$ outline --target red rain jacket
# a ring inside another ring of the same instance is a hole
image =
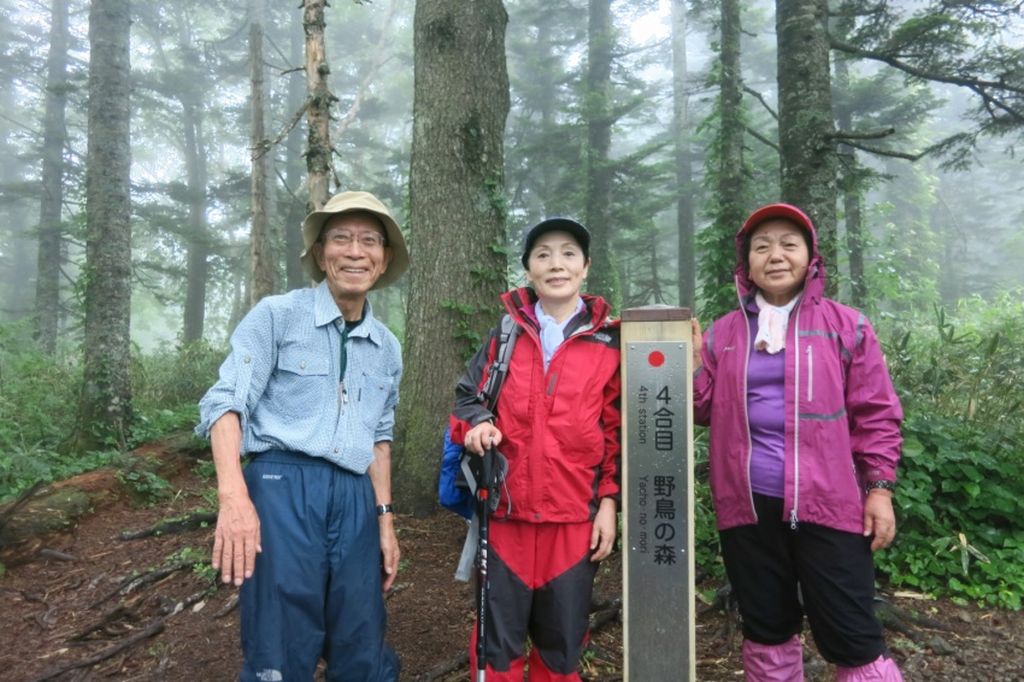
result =
[[[594,519],[600,498],[619,495],[620,410],[619,323],[609,318],[610,308],[602,298],[584,295],[584,308],[566,327],[567,338],[555,352],[545,373],[538,324],[534,312],[536,297],[532,289],[522,288],[504,293],[501,298],[506,310],[522,328],[514,346],[507,375],[498,400],[496,425],[504,437],[498,449],[508,459],[507,494],[494,515],[527,522],[580,522]],[[451,417],[451,441],[461,444],[469,428],[494,417],[478,400],[478,392],[485,382],[497,349],[496,328],[480,350],[474,355],[456,389],[456,404]]]

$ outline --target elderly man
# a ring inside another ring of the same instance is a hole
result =
[[[263,299],[244,317],[231,337],[231,352],[221,367],[219,379],[201,401],[198,434],[210,437],[217,474],[219,509],[212,561],[225,582],[241,586],[241,633],[244,662],[240,680],[265,682],[312,680],[320,658],[327,660],[327,680],[388,682],[398,679],[398,659],[384,640],[386,614],[382,594],[395,580],[400,556],[391,506],[390,445],[402,366],[399,342],[373,315],[367,292],[394,283],[408,266],[408,254],[400,229],[384,205],[368,192],[343,192],[305,218],[303,264],[318,286]],[[250,460],[243,472],[241,454]]]

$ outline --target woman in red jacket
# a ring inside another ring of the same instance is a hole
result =
[[[493,443],[509,461],[503,498],[489,526],[486,679],[522,681],[527,635],[532,643],[529,658],[530,680],[579,680],[578,661],[587,640],[588,615],[597,563],[610,554],[615,537],[617,500],[619,492],[619,333],[605,300],[580,293],[590,265],[588,231],[576,221],[555,218],[539,223],[528,232],[522,260],[530,286],[503,294],[504,309],[522,329],[515,344],[495,415],[478,399],[498,346],[495,329],[470,363],[456,390],[456,405],[452,415],[452,440],[478,455]],[[476,670],[475,628],[470,648],[472,669]]]
[[[812,221],[794,205],[774,204],[757,209],[745,222],[736,237],[739,308],[716,321],[703,338],[694,378],[694,421],[710,426],[710,479],[724,561],[743,619],[743,658],[748,680],[756,682],[803,680],[800,630],[806,613],[819,652],[836,667],[841,682],[902,680],[897,665],[887,654],[881,628],[873,613],[874,579],[872,552],[888,546],[896,533],[892,497],[900,452],[902,412],[873,329],[862,313],[823,297],[825,273]]]

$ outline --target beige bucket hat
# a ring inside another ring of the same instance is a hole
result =
[[[378,289],[386,287],[396,282],[407,269],[409,264],[409,257],[404,238],[398,225],[384,204],[371,193],[363,191],[347,191],[332,196],[321,209],[311,212],[304,220],[302,229],[305,249],[301,257],[301,261],[307,272],[315,282],[320,283],[327,275],[317,264],[312,252],[312,248],[328,218],[345,212],[360,211],[368,212],[379,218],[385,228],[388,248],[392,251],[392,259],[386,270],[370,289]]]

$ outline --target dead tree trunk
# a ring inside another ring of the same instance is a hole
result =
[[[250,7],[251,14],[249,39],[251,78],[251,111],[252,119],[251,142],[251,236],[250,265],[251,271],[250,306],[255,305],[259,300],[275,291],[277,266],[269,226],[267,205],[268,201],[267,180],[270,155],[265,129],[265,104],[264,100],[265,70],[263,52],[264,33],[263,28],[263,9],[262,2],[255,0]]]
[[[330,181],[332,165],[332,152],[329,126],[331,105],[336,99],[329,91],[327,80],[330,70],[327,60],[324,36],[326,0],[304,0],[303,5],[303,24],[305,36],[305,66],[307,91],[311,100],[307,113],[307,180],[309,191],[307,210],[312,211],[321,208],[330,196]]]

